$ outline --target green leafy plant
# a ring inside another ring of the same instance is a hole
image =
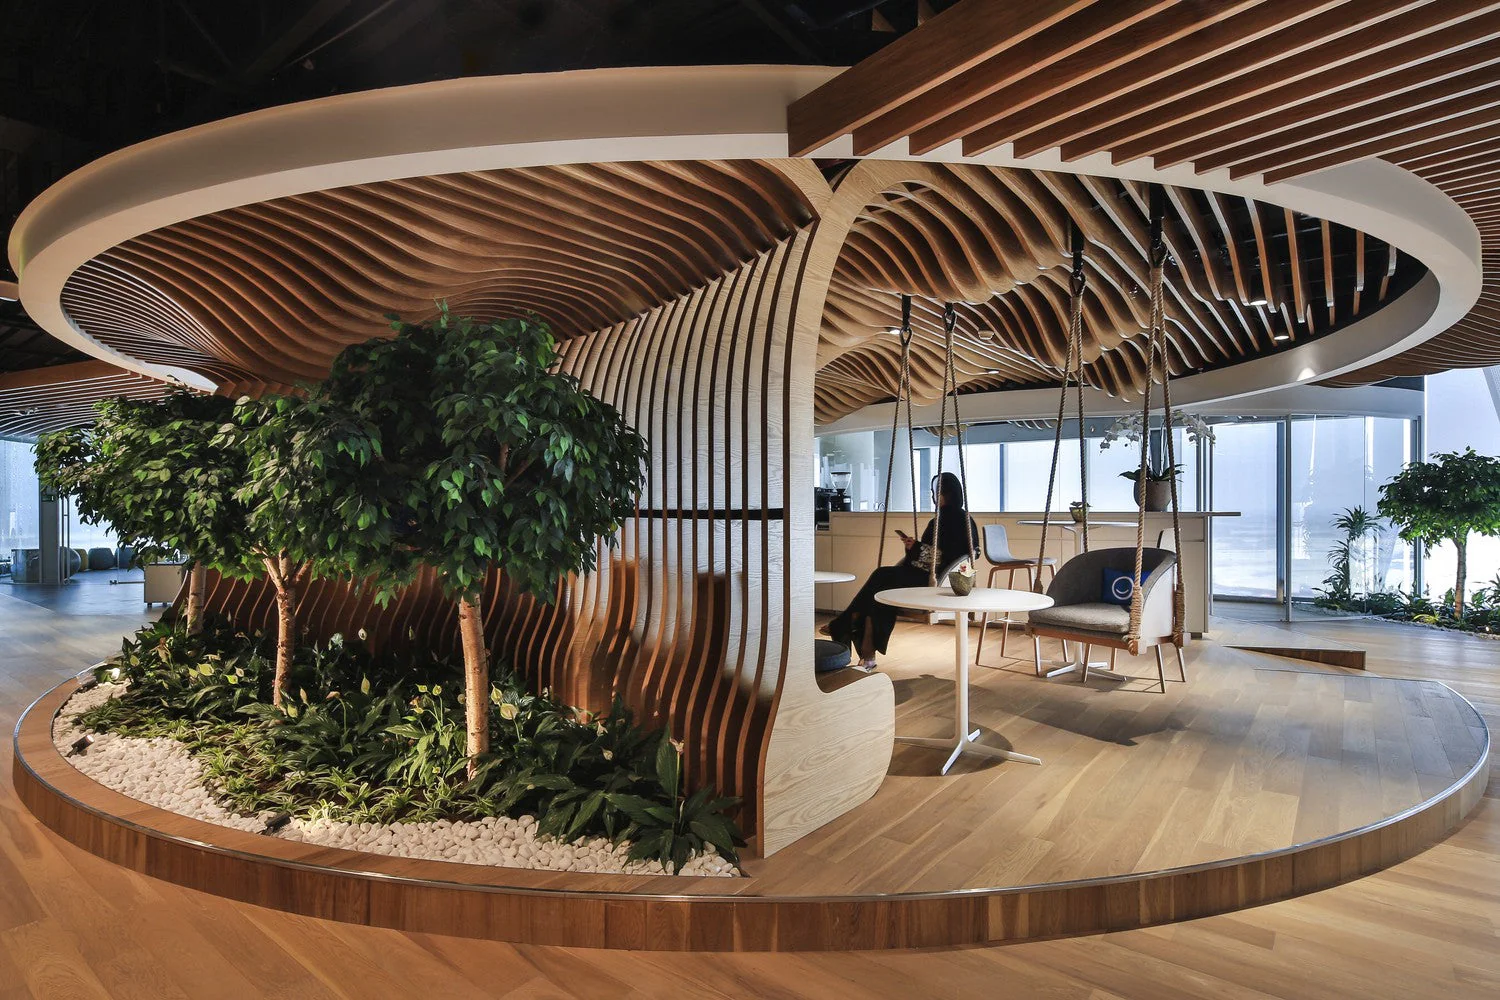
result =
[[[1377,551],[1382,530],[1378,519],[1361,505],[1346,509],[1332,520],[1332,526],[1343,533],[1329,550],[1330,574],[1318,590],[1320,596],[1316,602],[1321,606],[1340,609],[1367,610],[1372,593],[1378,590],[1374,578]]]
[[[590,835],[632,841],[632,858],[655,858],[675,871],[710,844],[733,863],[742,840],[729,815],[738,802],[703,789],[684,795],[678,747],[664,731],[640,727],[619,700],[604,717],[592,718],[545,695],[530,694],[513,674],[501,672],[488,693],[491,749],[471,779],[462,697],[435,679],[453,674],[452,665],[373,656],[361,644],[334,637],[326,644],[299,647],[289,696],[279,708],[265,702],[273,677],[269,638],[210,620],[196,636],[169,622],[149,626],[123,644],[120,656],[98,668],[99,679],[129,681],[126,693],[86,712],[79,720],[84,727],[142,737],[166,736],[183,742],[201,764],[223,800],[239,812],[283,811],[299,817],[375,823],[534,814],[540,834],[564,839]]]
[[[1453,617],[1461,622],[1464,617],[1464,592],[1467,576],[1467,542],[1472,533],[1490,536],[1500,534],[1500,458],[1478,454],[1471,447],[1464,452],[1439,454],[1431,461],[1410,463],[1380,490],[1379,513],[1398,528],[1401,539],[1430,546],[1437,541],[1450,540],[1457,551],[1457,577],[1452,599]]]
[[[313,420],[327,432],[305,440],[306,461],[321,471],[331,502],[322,505],[318,530],[351,576],[367,580],[378,601],[386,602],[424,567],[430,567],[443,590],[456,603],[464,660],[467,739],[471,773],[476,773],[488,748],[489,666],[480,593],[493,564],[502,564],[509,582],[542,600],[552,600],[562,575],[592,569],[600,538],[612,542],[620,522],[633,513],[646,452],[644,442],[613,408],[585,392],[572,376],[557,371],[558,347],[548,327],[533,318],[484,323],[451,315],[441,303],[434,321],[424,324],[395,323],[396,336],[347,347],[335,360],[329,378],[308,397]]]
[[[104,400],[96,404],[93,425],[66,429],[42,435],[38,440],[36,466],[42,486],[72,498],[76,509],[86,524],[111,523],[123,543],[134,546],[143,562],[183,553],[192,563],[185,612],[190,629],[196,627],[201,608],[205,568],[233,569],[242,563],[240,544],[244,513],[233,496],[243,479],[243,467],[234,454],[214,443],[218,428],[228,419],[234,403],[225,398],[178,391],[158,401]]]

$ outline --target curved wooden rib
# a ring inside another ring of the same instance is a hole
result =
[[[1272,183],[1369,157],[1382,157],[1419,175],[1452,197],[1479,227],[1486,266],[1481,298],[1463,320],[1415,349],[1330,381],[1341,386],[1500,362],[1500,224],[1500,74],[1493,54],[1500,37],[1500,7],[1489,0],[1431,0],[1427,2],[1298,0],[1252,4],[1179,5],[1158,12],[1151,4],[1040,3],[997,14],[985,0],[963,0],[794,104],[788,109],[793,151],[806,154],[841,135],[851,135],[859,155],[905,137],[916,154],[959,140],[966,156],[1006,147],[1018,158],[1056,149],[1066,161],[1107,152],[1117,164],[1150,156],[1156,168],[1188,163],[1198,172],[1226,167],[1231,177],[1259,176]],[[1308,319],[1303,306],[1326,312],[1309,283],[1299,290],[1294,270],[1288,300],[1280,289],[1266,314],[1245,317],[1248,329]],[[1333,232],[1326,241],[1298,224],[1303,280],[1316,284],[1316,248],[1342,262],[1348,239]],[[1286,225],[1252,210],[1250,221],[1260,242]],[[1241,238],[1227,242],[1236,282],[1246,279]],[[1386,285],[1379,279],[1358,284],[1351,308],[1367,308],[1370,292]],[[1330,323],[1348,317],[1341,302],[1327,303]],[[1371,278],[1366,268],[1333,268],[1334,278],[1356,272]],[[1216,220],[1228,199],[1210,196]],[[1353,251],[1377,269],[1366,248]]]
[[[900,322],[899,294],[914,295],[913,389],[918,403],[935,403],[941,390],[944,364],[940,302],[958,303],[956,358],[961,392],[1055,384],[1062,366],[1069,303],[1070,221],[1077,220],[1089,242],[1084,356],[1086,381],[1118,398],[1133,398],[1145,379],[1142,331],[1147,323],[1148,196],[1142,185],[1103,178],[996,168],[906,164],[895,170],[865,160],[844,174],[841,181],[876,170],[893,183],[874,197],[854,225],[838,259],[823,325],[816,417],[825,423],[895,395],[899,372],[899,339],[886,333]],[[1169,188],[1168,243],[1173,261],[1167,306],[1169,363],[1175,375],[1207,370],[1332,332],[1370,312],[1424,274],[1421,265],[1362,233],[1266,205],[1185,188]],[[1394,260],[1393,281],[1375,274]]]

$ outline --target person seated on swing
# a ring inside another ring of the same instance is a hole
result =
[[[867,671],[875,669],[877,653],[884,654],[897,616],[897,608],[876,601],[876,594],[886,590],[929,585],[934,556],[939,573],[956,560],[979,549],[978,526],[968,514],[962,483],[954,473],[945,472],[932,483],[934,501],[941,509],[941,538],[934,553],[933,536],[939,519],[930,520],[920,540],[896,530],[907,551],[900,563],[875,569],[846,609],[822,628],[822,634],[842,644],[854,644],[860,657],[859,668]],[[970,538],[965,540],[965,523]]]

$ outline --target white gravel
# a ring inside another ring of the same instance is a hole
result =
[[[381,824],[294,819],[271,836],[344,849],[404,857],[530,869],[650,875],[667,874],[658,861],[628,862],[629,843],[613,845],[605,838],[579,839],[568,844],[537,835],[536,818],[524,815],[518,819],[500,817],[468,822],[440,821]],[[261,833],[271,813],[246,816],[228,810],[216,800],[200,767],[181,743],[169,738],[142,739],[97,733],[87,751],[67,758],[83,773],[110,788],[158,808],[230,828]],[[66,756],[75,740],[87,733],[74,724],[77,715],[125,691],[125,684],[103,683],[74,695],[60,710],[53,727],[54,745]],[[688,862],[680,874],[687,876],[735,876],[735,867],[712,850]]]

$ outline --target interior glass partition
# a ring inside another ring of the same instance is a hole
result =
[[[1212,492],[1215,507],[1239,512],[1240,516],[1216,519],[1212,539],[1213,592],[1216,597],[1277,601],[1283,598],[1284,569],[1281,565],[1282,480],[1284,420],[1257,420],[1214,424]]]

